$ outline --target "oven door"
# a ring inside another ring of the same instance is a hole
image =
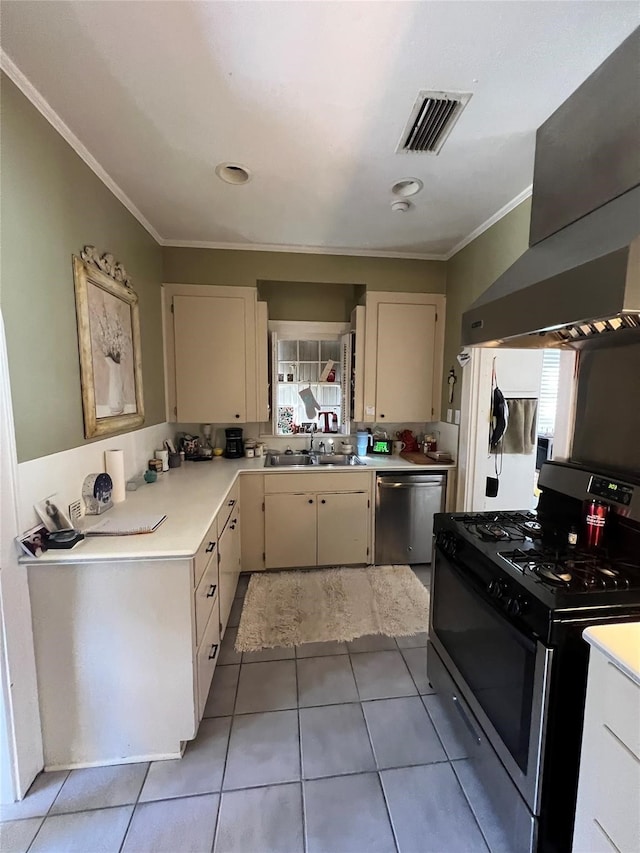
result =
[[[516,628],[462,566],[455,565],[437,546],[432,576],[430,618],[430,639],[462,695],[477,718],[487,738],[534,815],[539,814],[545,723],[553,651]]]

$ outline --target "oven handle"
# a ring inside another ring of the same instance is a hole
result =
[[[477,584],[473,584],[461,569],[436,545],[436,558],[433,563],[434,569],[434,577],[432,581],[432,588],[435,589],[436,575],[438,568],[438,556],[442,559],[464,586],[474,594],[485,610],[501,621],[518,643],[534,653],[537,648],[537,638],[526,632],[515,627],[502,610],[497,607],[487,598],[483,588]]]

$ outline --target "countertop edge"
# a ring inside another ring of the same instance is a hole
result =
[[[582,632],[584,640],[597,649],[640,687],[640,622],[625,622],[589,627]]]
[[[167,515],[167,520],[154,533],[131,536],[89,537],[72,549],[50,550],[40,557],[19,556],[19,563],[28,567],[59,565],[67,566],[97,562],[192,559],[231,490],[238,481],[241,474],[263,474],[269,476],[295,473],[315,475],[322,473],[343,475],[349,473],[388,471],[445,472],[456,468],[456,463],[419,465],[396,457],[369,459],[362,465],[334,467],[316,466],[301,468],[296,466],[271,468],[264,467],[264,458],[212,461],[208,463],[189,463],[160,476],[157,483],[144,485],[132,492],[127,492],[127,499],[108,511],[108,517],[125,517],[127,512],[159,513]],[[165,489],[171,489],[179,501],[191,493],[194,501],[203,503],[211,499],[206,512],[202,512],[185,533],[185,528],[191,521],[183,505],[172,515],[168,507],[173,495]],[[174,540],[179,538],[174,527],[175,523],[184,525],[179,529],[184,540],[176,545]],[[84,525],[101,517],[83,517]],[[190,482],[181,482],[186,476]]]

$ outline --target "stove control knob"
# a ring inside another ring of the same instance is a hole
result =
[[[506,594],[507,590],[507,586],[505,582],[494,578],[488,583],[487,589],[490,595],[494,598],[499,600]]]
[[[522,614],[526,611],[528,604],[527,600],[522,595],[518,595],[508,599],[506,603],[506,609],[509,614],[514,616],[518,616]]]

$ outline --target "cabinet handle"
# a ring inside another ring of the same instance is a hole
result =
[[[322,499],[321,502],[322,504],[326,504],[326,500],[324,499]]]
[[[218,649],[218,644],[212,644],[211,648],[211,652],[209,654],[207,659],[212,660],[216,657]]]
[[[311,499],[309,499],[308,502],[309,504],[313,504],[313,500]]]
[[[231,531],[232,530],[235,530],[235,524],[232,523],[230,526]]]
[[[384,414],[380,414],[380,418],[384,418],[385,416]]]
[[[215,547],[215,542],[211,541],[210,541],[205,551],[205,553],[209,553],[213,551]]]
[[[215,595],[216,585],[211,583],[209,591],[206,596],[208,598],[212,597]]]
[[[232,507],[235,505],[236,501],[237,500],[233,499],[228,502],[227,506]]]
[[[235,414],[235,418],[238,419],[240,418],[240,414]]]
[[[237,516],[236,518],[232,519],[232,524],[237,524],[238,518],[237,520]]]

